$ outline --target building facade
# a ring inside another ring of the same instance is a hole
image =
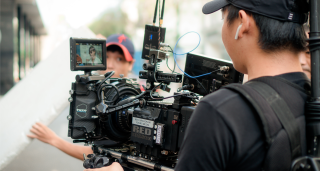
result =
[[[36,0],[0,0],[0,95],[3,95],[10,90],[13,86],[27,75],[33,67],[35,67],[41,58],[41,36],[46,34],[45,28],[40,15]]]

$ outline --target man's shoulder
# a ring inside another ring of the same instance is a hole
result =
[[[236,103],[242,101],[242,102],[246,102],[241,96],[239,93],[233,91],[228,89],[222,88],[204,97],[200,102],[209,104],[211,106],[216,109],[222,107],[231,103]]]

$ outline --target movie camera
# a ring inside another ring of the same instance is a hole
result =
[[[119,162],[125,170],[159,170],[172,171],[177,163],[177,157],[190,119],[200,96],[204,96],[230,83],[242,83],[243,75],[236,71],[230,62],[205,57],[200,55],[188,53],[186,57],[185,69],[182,74],[175,73],[174,68],[170,74],[159,70],[159,63],[168,59],[170,53],[176,54],[170,46],[164,43],[166,29],[161,26],[163,17],[164,5],[164,0],[162,4],[162,12],[159,18],[159,26],[155,26],[158,4],[157,0],[153,25],[146,25],[143,47],[142,56],[147,62],[143,64],[144,71],[140,71],[139,78],[146,79],[146,86],[140,86],[135,79],[121,78],[111,78],[114,72],[109,72],[102,76],[92,75],[91,70],[106,70],[106,51],[105,40],[97,39],[88,39],[70,38],[70,55],[71,71],[84,71],[84,75],[77,75],[70,91],[70,113],[67,117],[69,121],[68,135],[76,142],[83,142],[91,145],[95,154],[84,155],[84,168],[97,168],[109,165],[113,162]],[[310,0],[310,23],[311,29],[309,42],[312,64],[312,97],[307,104],[306,114],[307,128],[308,155],[295,160],[292,165],[292,170],[319,170],[320,142],[319,105],[320,90],[319,83],[320,29],[319,14],[320,0]],[[170,92],[169,83],[182,83],[182,87],[177,90],[172,96],[162,97],[155,91],[159,90]],[[173,103],[165,100],[170,98],[174,98]],[[93,56],[92,46],[96,50]]]
[[[139,86],[135,79],[121,78],[111,78],[114,72],[109,72],[102,76],[91,74],[93,70],[106,70],[106,56],[105,40],[97,39],[90,39],[70,38],[70,55],[71,71],[84,71],[84,75],[77,75],[70,91],[70,113],[67,118],[69,122],[68,136],[76,142],[82,142],[92,146],[94,154],[84,155],[84,168],[96,168],[106,166],[116,161],[121,163],[125,170],[173,170],[177,161],[177,157],[191,116],[200,97],[210,93],[229,83],[242,82],[243,75],[235,70],[231,62],[207,57],[191,53],[187,54],[184,74],[175,73],[174,68],[170,74],[159,70],[159,63],[169,58],[169,54],[174,52],[170,46],[164,43],[165,35],[165,28],[153,25],[145,25],[145,32],[142,56],[146,61],[143,65],[144,70],[139,72],[139,79],[146,79],[146,86]],[[158,94],[157,89],[170,92],[170,83],[182,83],[182,87],[170,97],[163,97]],[[95,50],[97,61],[91,51],[92,46]],[[163,16],[164,4],[163,2],[162,12],[161,21]],[[174,101],[165,101],[172,97]]]

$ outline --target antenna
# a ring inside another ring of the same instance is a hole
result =
[[[164,11],[165,5],[165,0],[163,0],[162,7],[162,9],[160,21],[160,28],[162,26],[163,22]]]
[[[156,3],[154,14],[153,22],[153,26],[155,26],[157,13],[158,5],[158,1],[160,0],[157,0]]]

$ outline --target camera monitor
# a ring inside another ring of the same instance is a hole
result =
[[[243,79],[243,75],[234,69],[232,62],[227,61],[220,59],[216,59],[196,54],[188,53],[186,59],[185,72],[192,76],[200,75],[212,72],[211,74],[194,79],[195,78],[190,78],[185,75],[183,81],[183,85],[193,85],[193,92],[197,93],[204,96],[217,90],[223,86],[232,83],[242,83]]]
[[[71,71],[83,71],[102,70],[106,70],[106,40],[104,39],[97,39],[77,38],[71,37],[70,40],[70,63]]]

